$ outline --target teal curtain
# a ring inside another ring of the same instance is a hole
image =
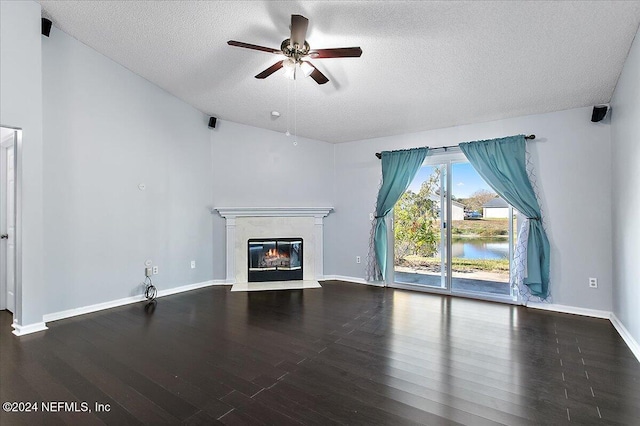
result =
[[[387,251],[387,227],[385,218],[410,184],[427,156],[428,148],[415,148],[415,149],[395,151],[383,151],[381,155],[382,167],[382,184],[378,194],[376,208],[376,220],[374,236],[374,246],[376,258],[383,280],[385,279],[386,273]]]
[[[523,282],[529,289],[531,294],[544,299],[548,297],[550,252],[549,243],[541,221],[541,211],[534,191],[526,171],[526,155],[524,134],[500,139],[463,143],[459,145],[464,154],[475,169],[500,196],[524,215],[528,219],[529,235],[527,245],[527,275]]]

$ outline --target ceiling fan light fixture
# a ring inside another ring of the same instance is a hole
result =
[[[290,58],[286,58],[282,63],[284,71],[284,77],[292,80],[295,79],[296,69],[296,64]]]
[[[283,76],[288,79],[293,80],[295,79],[295,68],[286,68],[284,72]]]
[[[313,72],[314,68],[312,65],[305,61],[301,61],[299,67],[300,65],[300,69],[303,73],[305,77],[307,77]]]

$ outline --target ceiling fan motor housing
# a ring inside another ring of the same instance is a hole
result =
[[[286,57],[292,58],[296,62],[300,61],[300,59],[308,54],[310,50],[310,45],[305,41],[303,47],[296,43],[292,44],[290,38],[284,40],[281,44],[281,50]]]

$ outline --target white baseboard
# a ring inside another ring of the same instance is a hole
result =
[[[614,313],[611,313],[610,320],[614,327],[618,332],[630,349],[637,359],[640,361],[640,345],[617,317]]]
[[[26,325],[20,325],[16,323],[12,324],[14,329],[12,333],[17,336],[21,336],[37,332],[43,331],[49,329],[44,322],[35,323]]]
[[[87,306],[61,311],[43,315],[43,321],[47,323],[50,322],[81,315],[107,309],[138,302],[145,300],[144,295],[136,295],[138,296],[133,296],[110,301]]]
[[[344,281],[354,283],[374,286],[381,287],[385,287],[385,284],[380,282],[371,282],[361,278],[337,275],[324,275],[323,280],[331,280]]]
[[[43,315],[43,322],[50,322],[107,309],[113,308],[146,300],[143,294],[96,304]],[[226,285],[225,280],[212,280],[201,282],[168,289],[158,290],[157,297],[161,297],[192,290],[215,285]]]
[[[163,290],[159,290],[156,297],[162,297],[174,294],[193,290],[211,286],[216,285],[227,285],[226,280],[211,280],[206,282],[196,283],[192,284]]]
[[[534,302],[531,302],[526,305],[526,307],[536,309],[552,311],[556,312],[572,314],[605,319],[610,319],[611,312],[607,311],[584,308],[577,307],[565,305],[554,304]]]

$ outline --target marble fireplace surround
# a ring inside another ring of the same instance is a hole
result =
[[[248,272],[247,243],[250,238],[288,238],[301,237],[303,241],[303,281],[323,280],[323,219],[334,209],[330,207],[242,207],[226,208],[220,207],[215,209],[220,215],[226,219],[226,284],[244,283],[248,282]]]

